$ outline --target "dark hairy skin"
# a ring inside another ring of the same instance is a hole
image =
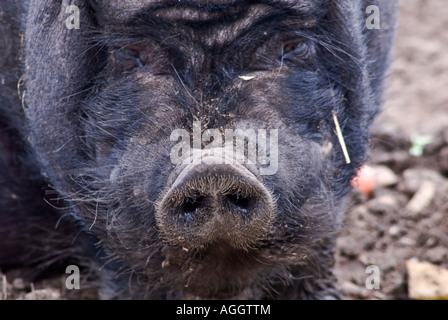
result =
[[[303,0],[299,1],[176,1],[33,1],[20,5],[8,0],[0,4],[2,24],[0,67],[1,80],[0,95],[0,189],[0,219],[5,222],[0,227],[0,264],[3,268],[70,257],[94,262],[94,268],[101,268],[101,298],[144,299],[217,298],[329,299],[342,297],[332,272],[334,244],[343,219],[344,199],[350,190],[350,182],[365,160],[369,144],[369,126],[380,108],[385,75],[389,61],[395,23],[396,1]],[[171,191],[179,169],[170,160],[170,152],[176,142],[169,139],[174,129],[193,130],[193,121],[200,121],[203,129],[278,129],[278,170],[273,175],[257,175],[241,184],[252,173],[242,174],[239,180],[226,169],[218,172],[195,169],[180,194]],[[199,224],[182,224],[170,210],[183,206],[182,197],[193,198],[192,189],[211,197],[211,191],[250,195],[249,204],[257,207],[252,218],[226,216],[236,227],[217,226],[216,217],[203,226],[198,213],[205,219],[209,207],[222,205],[206,200],[194,212]],[[366,6],[378,4],[381,15],[381,29],[366,30]],[[65,8],[71,3],[80,8],[80,29],[67,29]],[[351,160],[347,165],[335,132],[333,112],[337,115]],[[61,201],[55,209],[43,200],[49,184]],[[219,175],[219,181],[210,186],[208,176]],[[256,222],[244,229],[245,218]]]

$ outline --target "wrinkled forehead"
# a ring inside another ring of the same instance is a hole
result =
[[[221,0],[97,0],[96,3],[102,13],[110,18],[120,21],[125,21],[130,19],[137,14],[143,11],[151,11],[156,12],[162,17],[184,19],[207,19],[207,15],[211,15],[216,11],[223,11],[235,9],[242,6],[263,7],[280,8],[284,7],[295,11],[302,16],[313,16],[316,12],[321,10],[325,5],[326,0],[262,0],[258,1],[244,0],[235,0],[231,1]]]

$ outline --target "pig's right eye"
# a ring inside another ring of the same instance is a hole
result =
[[[142,67],[146,64],[141,58],[139,51],[131,48],[116,48],[111,51],[111,62],[117,71],[122,72],[130,71],[136,68]]]
[[[168,60],[169,55],[167,51],[155,42],[147,40],[140,40],[129,43],[118,43],[109,49],[109,64],[112,71],[118,73],[118,74],[136,71],[148,72],[154,75],[166,75],[171,73],[171,65],[169,59]]]

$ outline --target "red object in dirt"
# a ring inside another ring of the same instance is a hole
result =
[[[375,185],[375,176],[374,171],[370,166],[366,165],[363,165],[359,171],[357,176],[352,180],[352,186],[357,189],[361,190],[364,195],[369,196],[373,190],[373,189]]]

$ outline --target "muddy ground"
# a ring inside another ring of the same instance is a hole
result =
[[[448,268],[448,44],[448,7],[443,0],[402,0],[394,62],[391,69],[387,93],[388,99],[383,112],[374,125],[373,149],[368,163],[375,177],[375,186],[369,195],[355,189],[348,202],[349,208],[343,229],[337,243],[336,262],[336,272],[340,284],[347,294],[347,299],[408,299],[408,280],[405,262],[411,258]],[[66,274],[56,278],[44,279],[32,284],[21,277],[28,270],[12,270],[5,276],[0,273],[0,299],[30,299],[95,298],[95,287],[76,293],[65,289]],[[365,271],[368,265],[376,265],[380,273],[379,289],[367,290],[366,280],[370,274]],[[81,285],[86,288],[86,283]]]
[[[337,263],[336,271],[340,282],[350,298],[363,299],[408,299],[406,260],[415,259],[448,268],[448,67],[448,6],[441,0],[404,0],[401,6],[394,61],[390,72],[387,101],[382,114],[375,123],[374,130],[373,147],[369,163],[379,175],[375,188],[368,197],[356,190],[350,199],[351,208],[348,212],[344,228],[338,240]],[[367,265],[377,265],[380,271],[380,290],[367,290],[365,284],[370,273],[366,273]]]

